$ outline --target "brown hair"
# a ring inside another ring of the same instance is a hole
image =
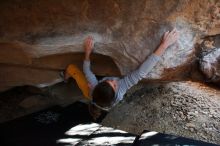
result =
[[[99,105],[103,107],[107,107],[111,106],[115,98],[115,92],[111,85],[105,81],[103,82],[102,82],[97,85],[96,86],[94,89],[93,94],[92,92],[93,102],[94,102]]]

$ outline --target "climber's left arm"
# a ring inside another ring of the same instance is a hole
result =
[[[147,75],[153,68],[161,58],[160,56],[161,56],[168,47],[176,42],[178,38],[178,33],[175,28],[171,32],[167,32],[163,35],[162,40],[159,46],[152,55],[147,58],[138,69],[127,75],[119,81],[119,87],[118,94],[120,99],[117,100],[121,100],[128,89],[135,85],[136,84],[142,79],[146,77]]]

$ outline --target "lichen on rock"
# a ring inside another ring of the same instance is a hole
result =
[[[203,72],[207,79],[207,81],[212,82],[220,82],[220,48],[212,48],[214,49],[205,50],[202,52],[201,53],[200,64],[200,68],[202,72]]]

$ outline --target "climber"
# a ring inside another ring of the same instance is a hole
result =
[[[90,107],[89,105],[90,113],[95,120],[100,114],[100,110],[108,111],[122,99],[127,90],[136,84],[147,75],[161,58],[161,56],[168,47],[176,42],[178,38],[178,33],[176,29],[171,30],[173,31],[167,31],[163,36],[159,46],[154,52],[154,53],[147,58],[138,69],[134,71],[120,79],[116,77],[104,77],[102,80],[98,81],[96,77],[93,73],[90,68],[90,56],[92,52],[93,48],[93,39],[91,36],[87,37],[84,43],[85,59],[84,57],[83,68],[84,75],[76,66],[72,65],[68,66],[65,72],[65,80],[72,76],[76,81],[79,87],[82,91],[85,97],[91,101]]]

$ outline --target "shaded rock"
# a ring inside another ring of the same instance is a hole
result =
[[[202,52],[202,57],[200,59],[200,68],[201,70],[205,75],[208,81],[215,82],[220,82],[220,48],[213,48],[215,49],[204,50],[206,51]]]
[[[64,80],[59,76],[60,71],[66,67],[69,64],[73,63],[80,67],[82,66],[83,59],[83,55],[79,53],[77,54],[66,54],[49,56],[36,59],[33,60],[31,64],[23,64],[18,60],[13,60],[18,64],[12,64],[8,63],[4,64],[0,64],[0,70],[1,68],[0,77],[0,91],[3,91],[11,88],[15,86],[30,85],[39,87],[43,87],[55,84]],[[113,61],[109,57],[101,55],[93,55],[92,57],[93,61],[96,65],[92,68],[95,73],[99,71],[99,75],[108,76],[112,74],[109,73],[114,73],[113,75],[119,75],[120,73]],[[108,66],[105,65],[108,64]]]
[[[41,87],[43,87],[51,85],[58,82],[61,82],[62,80],[59,76],[57,72],[58,71],[44,69],[46,70],[34,68],[29,67],[17,66],[12,65],[0,64],[0,71],[1,69],[0,76],[0,87],[7,88],[11,88],[15,86],[30,85]],[[2,89],[3,88],[0,88],[0,92]]]
[[[30,108],[41,106],[45,104],[45,103],[41,98],[43,97],[39,96],[33,96],[26,98],[18,105],[20,106],[27,109]]]

